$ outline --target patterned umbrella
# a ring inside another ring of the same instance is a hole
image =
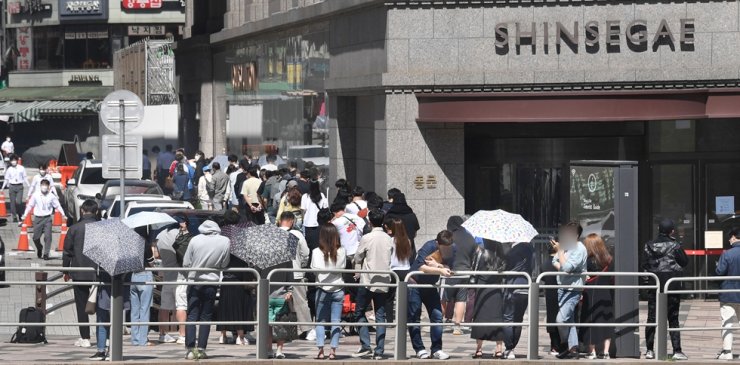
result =
[[[116,275],[143,270],[144,252],[144,239],[132,229],[127,226],[119,219],[111,219],[86,224],[83,250],[83,254],[97,264],[110,275]]]
[[[296,252],[298,241],[295,236],[271,224],[264,224],[251,227],[245,229],[236,227],[239,231],[231,239],[230,253],[233,255],[259,269],[266,269],[293,260],[296,256]]]
[[[533,226],[519,215],[507,212],[503,210],[485,211],[481,210],[474,214],[462,224],[472,235],[486,239],[504,243],[530,242],[538,233]]]

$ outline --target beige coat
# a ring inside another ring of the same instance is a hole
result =
[[[354,256],[353,262],[356,270],[390,271],[390,265],[393,248],[393,239],[380,228],[373,228],[371,232],[363,236],[360,241],[358,249]],[[359,283],[368,285],[369,290],[373,292],[388,293],[389,287],[373,287],[369,284],[382,283],[391,283],[391,278],[389,274],[361,274]]]

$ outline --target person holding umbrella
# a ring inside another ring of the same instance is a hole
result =
[[[191,239],[183,260],[183,268],[202,268],[222,270],[229,264],[230,256],[229,252],[230,242],[228,238],[221,235],[221,230],[216,222],[207,219],[198,228],[200,235],[196,236]],[[219,273],[209,272],[189,271],[188,276],[188,281],[202,283],[188,287],[188,305],[187,322],[206,321],[211,321],[213,318],[217,287],[220,277]],[[207,359],[206,349],[211,325],[201,325],[198,331],[196,348],[196,325],[186,325],[186,345],[187,350],[186,359],[191,360]]]

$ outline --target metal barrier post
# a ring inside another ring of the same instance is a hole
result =
[[[122,351],[123,335],[123,325],[124,319],[123,312],[124,308],[123,297],[123,292],[124,288],[123,283],[123,277],[120,275],[112,276],[111,285],[111,295],[110,316],[111,324],[109,333],[110,339],[110,356],[112,361],[122,361],[123,359]]]
[[[658,293],[656,299],[656,321],[657,325],[655,342],[656,344],[656,360],[663,360],[667,358],[667,337],[668,333],[667,326],[667,294],[663,293]]]
[[[396,322],[395,355],[395,361],[406,360],[407,358],[407,341],[406,343],[408,304],[408,290],[407,283],[400,278],[399,279],[397,288],[396,313],[395,312]]]
[[[270,285],[269,280],[265,278],[260,278],[257,293],[257,320],[258,324],[257,329],[257,358],[261,360],[268,359],[269,352],[272,346],[269,334],[270,329],[269,322],[269,289]]]
[[[529,314],[528,337],[528,351],[527,360],[536,360],[540,357],[538,356],[539,338],[539,282],[533,282],[530,284],[529,295]]]
[[[42,284],[47,281],[48,277],[48,272],[35,272],[35,281],[40,282],[35,288],[35,307],[42,311],[42,312],[46,314],[46,306],[47,300],[46,285]]]

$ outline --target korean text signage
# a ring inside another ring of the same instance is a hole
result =
[[[122,0],[121,5],[122,9],[129,10],[152,10],[180,10],[184,9],[185,5],[185,0]]]
[[[16,42],[18,51],[17,64],[17,70],[32,70],[33,66],[33,36],[31,27],[21,27],[16,29]]]
[[[508,53],[510,48],[515,48],[517,53],[530,52],[521,48],[531,46],[531,51],[534,55],[538,41],[546,53],[555,52],[560,53],[563,48],[569,48],[574,53],[579,53],[579,44],[584,44],[587,53],[596,53],[604,50],[609,53],[621,52],[625,51],[642,52],[649,50],[656,51],[660,48],[669,48],[674,51],[692,51],[696,32],[694,18],[680,18],[678,29],[672,29],[667,20],[663,19],[656,23],[649,23],[645,20],[638,19],[628,22],[616,20],[607,20],[603,22],[592,20],[584,23],[576,22],[566,24],[559,22],[531,22],[496,23],[495,28],[495,38],[496,53],[502,55]],[[511,44],[511,35],[515,44]],[[628,49],[622,49],[625,43]]]
[[[85,20],[104,20],[108,18],[108,0],[59,0],[59,13],[60,21]]]

